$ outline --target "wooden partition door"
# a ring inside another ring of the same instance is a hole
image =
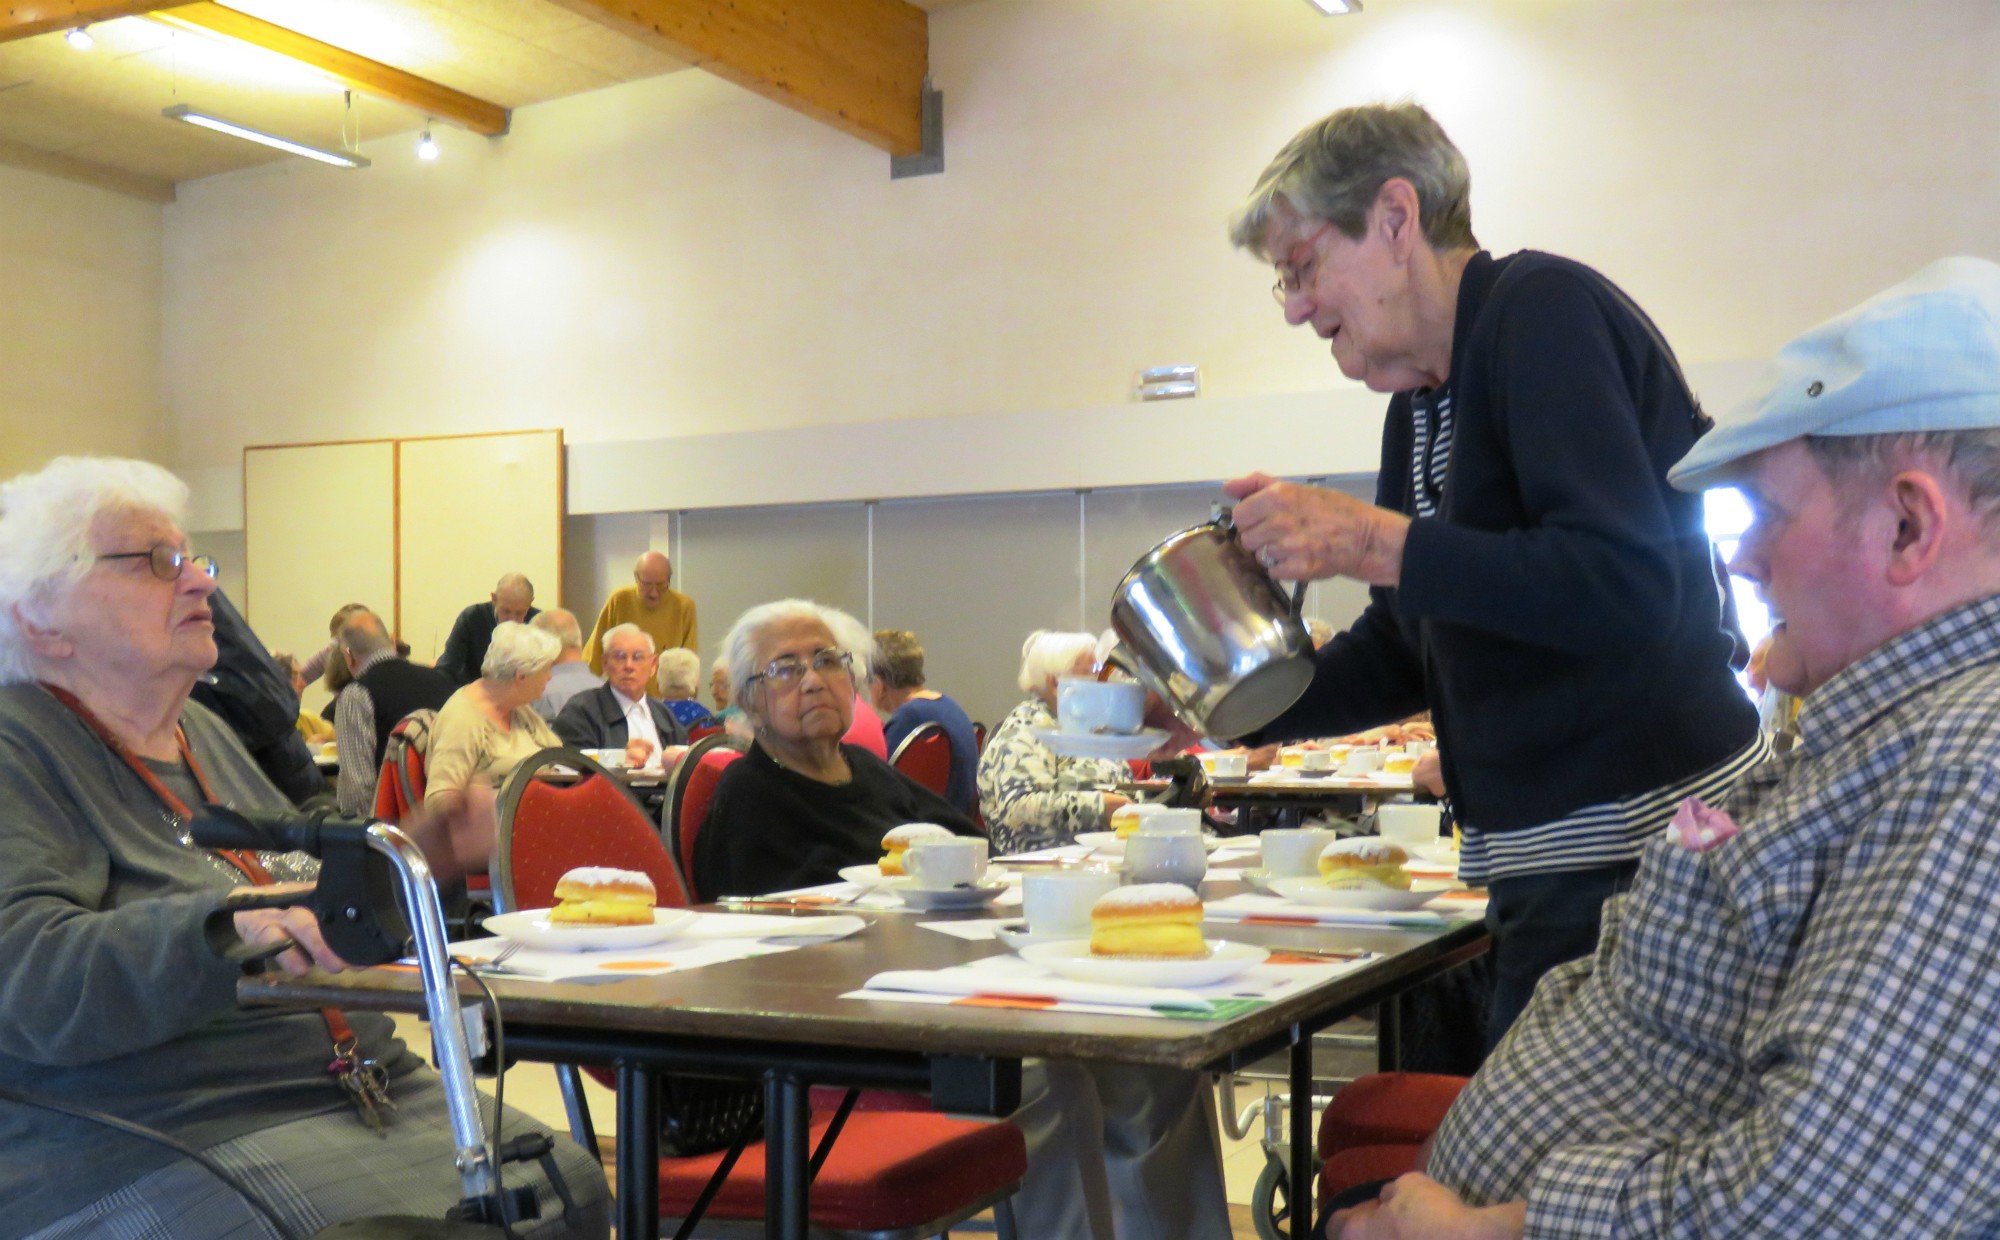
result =
[[[266,645],[307,655],[325,643],[330,614],[346,602],[361,602],[378,611],[413,648],[412,657],[426,663],[438,656],[458,610],[488,597],[501,574],[519,571],[535,582],[541,607],[560,603],[565,502],[562,435],[558,429],[490,434],[245,448],[245,614]]]

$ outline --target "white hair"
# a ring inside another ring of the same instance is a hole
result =
[[[833,638],[835,647],[854,656],[857,675],[865,674],[866,660],[874,645],[865,626],[848,613],[809,600],[792,598],[759,605],[746,611],[734,622],[724,640],[720,662],[726,662],[732,702],[745,704],[750,679],[762,670],[755,665],[757,643],[764,631],[778,624],[800,621],[815,622],[825,627]],[[859,650],[848,644],[858,638],[865,646]]]
[[[95,561],[89,533],[97,518],[109,512],[157,513],[184,527],[190,494],[186,485],[165,469],[141,460],[94,457],[59,457],[36,472],[21,474],[0,486],[0,683],[22,683],[35,678],[26,641],[14,617],[16,608],[36,622],[46,620],[51,608],[79,582]]]
[[[1099,639],[1090,633],[1037,630],[1029,635],[1022,647],[1018,686],[1024,692],[1037,693],[1051,680],[1070,673],[1071,669],[1080,657],[1095,655]]]
[[[701,664],[699,656],[693,651],[680,646],[663,652],[660,656],[657,678],[663,696],[678,692],[691,699],[700,689]]]
[[[497,624],[481,666],[481,676],[497,681],[515,681],[531,677],[549,669],[560,655],[562,647],[559,639],[553,634],[524,623],[509,621]]]
[[[635,635],[644,639],[646,651],[649,656],[657,653],[656,643],[652,635],[635,623],[627,622],[615,626],[604,633],[600,649],[608,651],[613,639],[624,635]]]

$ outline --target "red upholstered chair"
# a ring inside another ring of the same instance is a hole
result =
[[[1317,1203],[1322,1211],[1333,1195],[1369,1181],[1393,1178],[1413,1170],[1423,1141],[1435,1130],[1468,1080],[1464,1077],[1390,1071],[1361,1077],[1340,1090],[1324,1112],[1318,1136],[1318,1152],[1323,1161]]]
[[[975,743],[975,751],[977,755],[983,755],[989,732],[988,726],[982,722],[974,721],[972,725]]]
[[[952,757],[949,738],[937,722],[924,722],[913,729],[896,748],[890,760],[895,769],[922,786],[941,796],[945,795],[951,773]]]
[[[708,737],[723,734],[726,729],[726,725],[719,723],[700,725],[688,729],[688,738],[690,745]]]
[[[1005,1240],[1014,1240],[1010,1198],[1026,1171],[1025,1141],[1012,1123],[956,1120],[933,1112],[885,1110],[880,1099],[859,1105],[846,1117],[811,1185],[811,1220],[816,1233],[836,1236],[933,1235],[991,1206]],[[653,878],[662,906],[681,907],[689,902],[681,873],[642,808],[595,763],[576,751],[550,748],[517,768],[500,794],[496,896],[503,908],[546,907],[562,873],[577,865],[607,865],[646,872]],[[723,1222],[761,1219],[765,1200],[763,1145],[753,1140],[744,1147],[701,1217]],[[729,1150],[701,1156],[660,1160],[660,1214],[669,1220],[686,1217],[729,1158]],[[594,1152],[598,1149],[573,1065],[558,1067],[574,1136]],[[537,771],[557,762],[583,773],[581,781],[566,787],[535,778]],[[816,1149],[837,1121],[835,1113],[815,1107],[811,1140]]]
[[[696,842],[721,776],[727,765],[743,755],[729,736],[717,734],[694,743],[676,766],[669,781],[662,807],[662,833],[674,850],[676,860],[684,875],[692,876]],[[694,893],[697,899],[703,898],[703,893]]]
[[[423,709],[410,713],[395,725],[385,743],[382,768],[379,772],[373,816],[379,820],[395,824],[422,803],[426,786],[425,764],[431,729],[436,715],[435,710]]]

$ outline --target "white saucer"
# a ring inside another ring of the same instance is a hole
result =
[[[1117,985],[1174,987],[1207,985],[1233,977],[1264,961],[1269,953],[1265,948],[1228,940],[1210,940],[1208,956],[1182,959],[1152,959],[1094,956],[1085,938],[1030,944],[1019,951],[1023,958],[1072,980]]]
[[[484,927],[494,934],[533,948],[548,950],[609,950],[649,946],[670,939],[695,922],[697,914],[683,909],[655,909],[652,925],[608,926],[574,926],[552,923],[547,919],[551,910],[545,908],[493,915],[484,919]]]
[[[1405,911],[1419,908],[1450,888],[1440,886],[1417,887],[1407,891],[1390,888],[1364,889],[1330,889],[1321,878],[1313,877],[1273,878],[1270,884],[1273,891],[1286,899],[1302,904],[1324,907],[1382,911]]]
[[[1089,846],[1107,853],[1121,853],[1127,841],[1118,838],[1115,831],[1083,832],[1073,837],[1075,843]],[[1213,852],[1224,846],[1229,838],[1204,834],[1202,837],[1206,851]]]
[[[1131,761],[1145,758],[1167,740],[1167,733],[1163,730],[1150,729],[1131,734],[1089,734],[1067,733],[1051,729],[1034,729],[1032,735],[1059,756]]]
[[[1253,867],[1236,871],[1234,875],[1255,891],[1266,894],[1277,894],[1271,886],[1271,876],[1269,870],[1263,867]]]
[[[1036,944],[1060,941],[1069,936],[1037,935],[1028,930],[1026,920],[1015,920],[1002,923],[995,928],[995,939],[1018,954],[1026,947]]]
[[[980,908],[989,904],[1007,888],[1003,882],[990,882],[977,886],[942,888],[922,888],[907,883],[895,885],[890,888],[906,905],[921,911],[950,911]]]

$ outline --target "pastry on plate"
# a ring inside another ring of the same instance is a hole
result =
[[[579,867],[565,873],[555,887],[556,904],[547,918],[552,925],[575,927],[645,925],[653,923],[657,893],[651,878],[643,872],[605,867]]]
[[[1091,911],[1090,951],[1093,956],[1168,959],[1204,957],[1209,950],[1202,934],[1203,910],[1200,900],[1190,888],[1173,882],[1121,887],[1098,898]]]
[[[1406,868],[1410,855],[1401,845],[1377,836],[1367,836],[1336,840],[1322,850],[1318,862],[1321,877],[1328,887],[1338,890],[1346,889],[1369,890],[1379,889],[1410,890],[1411,878]]]

